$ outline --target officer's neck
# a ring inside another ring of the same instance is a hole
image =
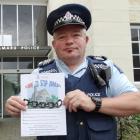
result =
[[[67,61],[69,62],[65,61],[63,62],[67,65],[71,72],[75,71],[79,66],[79,65],[83,63],[83,60],[79,61]]]

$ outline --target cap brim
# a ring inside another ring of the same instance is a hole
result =
[[[83,24],[79,23],[65,23],[63,24],[62,24],[58,26],[53,29],[52,34],[52,36],[54,32],[59,29],[65,26],[70,25],[78,25],[86,29],[88,28]]]

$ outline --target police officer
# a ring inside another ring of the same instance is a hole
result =
[[[92,56],[88,57],[85,56],[85,50],[89,39],[86,33],[91,24],[91,13],[85,6],[77,4],[68,4],[60,7],[50,13],[47,19],[47,29],[49,33],[53,36],[52,44],[57,56],[56,60],[49,61],[45,61],[40,63],[38,68],[33,71],[33,73],[61,72],[65,73],[65,81],[66,95],[63,102],[67,109],[66,115],[67,117],[67,136],[40,136],[36,138],[39,140],[116,140],[117,138],[116,133],[117,135],[115,116],[126,116],[140,112],[140,95],[138,91],[128,80],[124,73],[109,60],[104,57],[96,57]],[[21,110],[26,110],[26,103],[17,96],[11,96],[7,101],[5,107],[6,111],[12,116],[19,116]]]

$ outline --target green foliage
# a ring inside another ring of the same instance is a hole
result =
[[[51,96],[50,100],[55,103],[56,102],[58,101],[58,97],[57,96],[51,95]]]
[[[119,138],[121,140],[140,140],[140,115],[133,115],[133,116],[121,118],[118,119],[118,130],[119,134],[118,132]]]

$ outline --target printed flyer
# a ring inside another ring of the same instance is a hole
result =
[[[65,135],[67,134],[66,129],[66,110],[64,104],[63,106],[63,101],[65,94],[65,89],[64,74],[60,73],[47,73],[43,74],[37,74],[39,75],[31,74],[22,74],[21,77],[21,96],[27,103],[27,107],[26,111],[22,111],[21,114],[21,136],[48,136],[61,135]]]

